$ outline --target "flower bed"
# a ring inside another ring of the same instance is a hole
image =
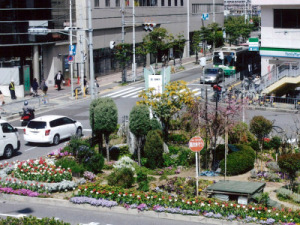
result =
[[[169,166],[170,167],[166,167],[161,169],[156,169],[150,174],[153,175],[169,175],[180,174],[181,170],[180,169],[175,167]]]
[[[36,192],[26,189],[20,189],[14,190],[13,188],[7,187],[1,187],[0,185],[0,193],[12,194],[23,195],[21,196],[37,197],[41,194],[37,192]]]
[[[285,209],[279,210],[275,208],[268,208],[261,205],[240,205],[233,202],[223,202],[212,199],[200,197],[192,198],[182,198],[179,196],[176,197],[162,193],[150,192],[148,193],[127,189],[118,188],[105,185],[93,184],[92,185],[82,186],[79,187],[77,197],[86,197],[98,199],[105,199],[110,201],[114,201],[126,207],[133,205],[146,209],[151,209],[155,211],[165,211],[174,213],[191,212],[192,215],[202,215],[208,217],[227,219],[237,219],[250,222],[255,220],[257,222],[264,224],[272,224],[275,222],[293,222],[300,223],[300,211],[293,211],[289,209]],[[182,210],[192,210],[190,211],[180,211]],[[140,206],[144,203],[143,207]]]
[[[56,167],[53,160],[45,159],[41,158],[37,160],[30,160],[19,162],[16,163],[14,169],[11,174],[14,177],[19,178],[23,180],[30,180],[46,182],[60,182],[64,180],[72,180],[72,174],[70,169],[68,170],[63,169],[59,167]]]

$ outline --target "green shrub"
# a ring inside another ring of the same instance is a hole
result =
[[[151,168],[151,169],[160,168],[163,166],[163,150],[164,152],[163,146],[163,142],[159,132],[156,130],[153,131],[149,131],[146,138],[146,141],[144,149],[145,156],[147,159],[146,167]]]
[[[83,139],[79,137],[75,136],[72,136],[70,140],[68,145],[66,146],[68,147],[67,151],[71,152],[75,157],[76,155],[77,151],[81,145],[86,146],[90,148],[90,140],[88,139]]]
[[[160,123],[156,118],[152,118],[150,121],[150,124],[151,130],[162,130],[162,127]]]
[[[176,165],[181,166],[190,166],[195,164],[195,152],[191,151],[189,148],[185,147],[183,147],[181,151],[178,153],[177,162],[176,160]]]
[[[55,163],[56,166],[60,166],[65,169],[71,168],[72,173],[79,174],[82,176],[85,170],[85,169],[82,164],[77,163],[75,159],[66,157],[64,157],[62,158],[57,160]]]
[[[253,168],[255,159],[255,153],[251,147],[246,145],[236,145],[240,150],[240,151],[229,154],[227,158],[227,175],[235,175],[242,174],[246,172],[247,172]],[[220,164],[221,169],[223,174],[225,170],[225,160],[223,159]]]
[[[55,218],[44,218],[40,219],[36,217],[34,217],[30,215],[31,216],[26,216],[19,218],[8,217],[4,219],[0,219],[0,225],[9,225],[7,224],[14,225],[27,225],[31,224],[38,225],[70,225],[70,223],[66,223],[62,221],[60,221]]]
[[[134,173],[131,169],[127,168],[124,167],[124,168],[114,170],[107,178],[108,182],[108,185],[113,186],[117,186],[125,188],[131,188],[134,182]]]
[[[173,145],[169,145],[168,147],[169,149],[169,153],[174,154],[178,154],[180,151],[182,147],[180,146]]]
[[[95,153],[90,147],[84,145],[80,145],[82,146],[79,146],[77,150],[75,152],[76,159],[77,159],[79,163],[84,163],[88,161]]]
[[[184,134],[170,134],[169,137],[169,141],[175,144],[187,144],[189,141],[188,137]]]
[[[177,155],[176,155],[169,153],[164,153],[163,156],[164,162],[164,166],[167,167],[177,165],[176,160],[177,162]]]
[[[260,150],[259,143],[257,141],[254,141],[250,142],[250,145],[253,150],[258,151]]]
[[[104,166],[104,158],[102,154],[96,153],[90,157],[84,164],[84,166],[86,169],[87,170],[94,173],[100,173]]]
[[[142,191],[149,191],[149,183],[147,175],[147,173],[146,173],[141,170],[137,172],[137,182],[139,186],[138,189]]]
[[[124,145],[120,147],[120,152],[119,150],[120,154],[119,152],[119,158],[121,158],[121,157],[126,155],[126,156],[130,155],[129,149],[128,145]]]

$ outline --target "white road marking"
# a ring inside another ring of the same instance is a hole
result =
[[[30,148],[25,150],[25,152],[30,151],[38,147],[32,147]]]
[[[134,95],[136,95],[136,92],[132,93],[131,93],[127,95],[121,97],[123,98],[128,97]],[[138,95],[139,93],[141,91],[138,91]]]
[[[13,217],[18,218],[25,217],[28,215],[23,214],[19,214],[15,215],[11,214],[4,214],[0,213],[0,216]]]
[[[104,97],[108,97],[115,94],[129,90],[130,90],[134,87],[132,87],[122,90],[111,93],[103,96]]]
[[[201,90],[200,92],[194,93],[195,96],[197,96],[201,94]]]
[[[121,96],[125,94],[134,92],[135,95],[137,93],[135,92],[141,89],[143,89],[143,87],[139,87],[141,88],[130,89],[132,90],[126,91],[116,95],[113,95],[110,97],[115,98]]]

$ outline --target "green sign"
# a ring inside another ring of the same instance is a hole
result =
[[[30,81],[30,66],[26,65],[28,66],[23,66],[23,73],[24,89],[24,94],[30,94],[30,90],[31,86]]]

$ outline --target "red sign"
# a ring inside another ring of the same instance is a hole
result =
[[[71,62],[72,62],[74,58],[72,57],[74,56],[70,55],[68,57],[68,61]]]
[[[202,138],[198,136],[196,136],[192,138],[189,142],[189,148],[194,152],[200,152],[204,147],[204,142]]]

